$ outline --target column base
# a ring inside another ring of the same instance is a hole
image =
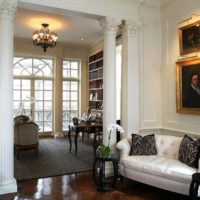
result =
[[[17,183],[15,179],[12,179],[14,180],[10,183],[1,185],[0,183],[0,195],[12,193],[16,193],[17,191]]]
[[[64,134],[62,133],[55,133],[54,138],[64,138]]]

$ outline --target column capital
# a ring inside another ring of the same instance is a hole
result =
[[[141,20],[131,21],[133,20],[126,20],[124,25],[122,27],[123,36],[137,36],[139,31],[142,26],[142,24]]]
[[[118,24],[119,24],[117,19],[116,19],[112,17],[106,17],[100,21],[100,25],[103,27],[104,33],[105,34],[112,34],[116,35],[117,30],[118,28]]]
[[[0,0],[0,14],[10,15],[14,17],[16,13],[18,0]]]

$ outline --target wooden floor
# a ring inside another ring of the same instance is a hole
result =
[[[122,183],[118,182],[116,189],[112,192],[98,192],[93,182],[92,173],[88,172],[86,173],[74,174],[70,175],[60,176],[50,178],[46,178],[38,179],[34,180],[22,181],[18,183],[18,194],[12,195],[0,196],[0,200],[30,200],[35,199],[50,200],[184,200],[188,199],[188,197],[180,195],[149,186],[126,179],[124,179]]]

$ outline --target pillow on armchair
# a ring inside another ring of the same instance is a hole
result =
[[[23,123],[30,122],[30,118],[28,116],[24,115],[18,115],[20,116],[16,116],[14,119],[14,126],[16,126]]]
[[[140,135],[136,134],[132,134],[132,138],[131,151],[131,155],[155,155],[157,154],[157,150],[156,148],[154,134],[150,135],[147,135],[143,137]]]

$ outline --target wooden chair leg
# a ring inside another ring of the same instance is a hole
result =
[[[82,142],[84,142],[84,132],[82,132]]]

